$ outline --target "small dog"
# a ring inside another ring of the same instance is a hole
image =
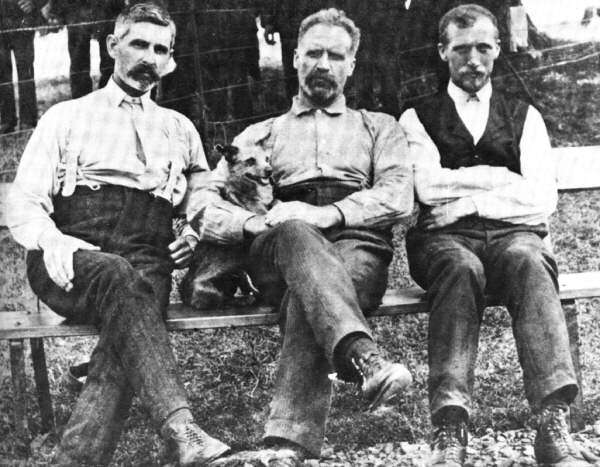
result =
[[[239,305],[250,304],[255,300],[258,292],[252,283],[246,271],[247,253],[247,245],[224,246],[205,242],[201,240],[194,253],[194,257],[187,273],[180,284],[179,291],[183,302],[199,310],[204,310],[223,306],[224,304]],[[228,171],[225,184],[221,192],[223,199],[257,214],[266,214],[273,202],[273,188],[270,178],[272,171],[269,161],[269,152],[259,143],[251,142],[225,146],[218,145],[214,148],[220,153],[226,162]],[[190,223],[194,230],[199,231],[199,214]],[[236,297],[237,290],[241,291],[241,297]]]

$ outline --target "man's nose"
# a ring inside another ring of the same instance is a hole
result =
[[[330,63],[329,58],[327,53],[323,53],[319,58],[317,62],[317,66],[319,69],[328,70],[330,69]]]
[[[479,53],[475,47],[473,47],[469,49],[469,50],[467,58],[467,64],[475,66],[479,65],[480,61]]]
[[[157,62],[157,54],[151,49],[147,49],[144,54],[143,58],[144,62],[149,63],[147,64],[155,65]]]

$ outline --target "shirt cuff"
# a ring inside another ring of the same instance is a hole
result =
[[[364,218],[360,214],[360,209],[356,202],[347,198],[341,200],[334,203],[333,204],[341,213],[343,217],[342,225],[346,227],[360,227],[364,222]]]
[[[194,230],[188,223],[186,223],[182,230],[181,235],[181,237],[190,236],[194,237],[198,240],[200,240],[199,235]]]

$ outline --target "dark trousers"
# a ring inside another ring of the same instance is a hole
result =
[[[166,200],[154,197],[147,193],[122,187],[108,186],[96,191],[80,186],[70,198],[56,197],[54,220],[63,233],[77,237],[101,247],[101,251],[80,250],[74,253],[74,271],[73,290],[67,293],[54,284],[48,276],[41,251],[31,251],[27,257],[28,275],[33,291],[53,310],[73,322],[96,324],[100,331],[99,340],[90,360],[88,377],[65,429],[55,461],[60,465],[104,465],[109,462],[118,441],[133,395],[137,394],[157,425],[161,425],[170,413],[188,405],[185,392],[178,379],[176,363],[172,352],[163,318],[169,298],[171,264],[167,248],[173,237],[171,227],[172,207]]]
[[[297,443],[319,456],[324,436],[325,425],[329,412],[332,389],[328,374],[341,368],[335,368],[334,356],[336,347],[343,338],[356,332],[371,337],[371,332],[363,314],[373,310],[379,305],[386,288],[388,268],[393,253],[387,233],[349,229],[336,229],[324,232],[301,221],[288,221],[258,236],[250,246],[251,275],[257,286],[275,303],[279,302],[284,321],[282,328],[284,338],[269,417],[265,429],[265,438],[283,438]],[[321,205],[343,198],[349,192],[344,188],[317,185],[304,190],[304,195],[296,193],[286,199],[299,199]]]
[[[95,33],[99,44],[100,58],[100,73],[99,88],[104,87],[111,75],[113,70],[114,62],[108,53],[106,45],[106,38],[114,26],[113,22],[105,24],[100,24],[96,32],[92,26],[68,26],[68,49],[70,60],[70,82],[72,98],[78,98],[91,92],[93,88],[90,72],[90,41]]]
[[[429,395],[432,418],[445,406],[458,406],[470,411],[479,333],[487,293],[498,297],[506,306],[513,322],[513,331],[520,363],[523,371],[525,391],[530,404],[537,409],[543,398],[560,389],[566,388],[573,397],[577,392],[576,379],[570,351],[567,329],[558,293],[557,268],[554,258],[542,240],[543,232],[535,227],[514,225],[493,221],[469,219],[438,231],[425,232],[417,228],[410,230],[407,236],[407,251],[411,275],[427,292],[430,315],[429,336]]]
[[[34,77],[34,31],[19,31],[0,34],[0,116],[2,127],[12,129],[17,125],[17,119],[15,101],[15,97],[12,80],[11,52],[14,52],[18,77],[19,107],[21,125],[35,126],[37,122],[37,104]]]

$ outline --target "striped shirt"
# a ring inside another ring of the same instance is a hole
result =
[[[56,228],[50,216],[53,211],[52,199],[63,187],[69,161],[76,163],[75,184],[97,188],[103,185],[118,185],[146,191],[170,200],[176,206],[181,203],[188,188],[188,178],[191,185],[200,173],[208,169],[200,138],[193,124],[181,114],[159,106],[150,99],[149,92],[141,97],[141,108],[136,112],[124,101],[128,96],[111,78],[105,87],[81,98],[60,103],[49,109],[41,119],[25,149],[8,200],[8,225],[16,241],[28,249],[37,249],[40,233]]]

